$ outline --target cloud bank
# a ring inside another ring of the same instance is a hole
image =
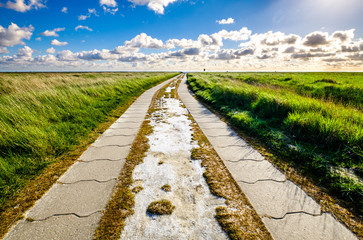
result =
[[[145,33],[141,33],[117,46],[111,49],[96,49],[88,51],[73,52],[69,50],[56,51],[53,47],[46,50],[46,55],[40,54],[34,57],[34,50],[26,46],[18,50],[18,54],[6,55],[8,51],[5,47],[23,44],[23,39],[30,38],[33,28],[20,28],[15,24],[8,27],[16,30],[5,29],[1,31],[20,32],[13,37],[8,37],[13,35],[7,33],[5,38],[0,30],[0,43],[2,55],[0,59],[0,66],[10,68],[20,63],[26,68],[37,69],[48,69],[51,65],[54,71],[58,69],[76,70],[181,70],[189,70],[194,71],[204,69],[216,71],[223,71],[227,70],[234,71],[272,71],[276,70],[297,71],[304,71],[357,70],[362,69],[363,61],[363,39],[354,39],[354,29],[338,31],[331,33],[318,31],[302,36],[270,31],[263,33],[254,33],[246,27],[231,31],[223,30],[210,34],[201,34],[194,39],[171,39],[163,40],[152,37]],[[236,48],[224,48],[225,39],[234,42]],[[68,44],[55,39],[50,43],[55,46],[64,46]],[[87,29],[88,27],[80,25],[76,29]]]

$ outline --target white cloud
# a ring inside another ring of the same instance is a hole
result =
[[[303,41],[303,45],[311,47],[315,47],[323,45],[328,45],[329,43],[328,37],[328,33],[324,32],[321,32],[317,31],[309,34],[305,37]]]
[[[78,20],[85,20],[91,16],[85,15],[80,15],[79,17],[78,15]]]
[[[49,47],[46,51],[46,53],[53,54],[57,51],[52,47],[50,49]]]
[[[20,28],[17,24],[11,23],[12,24],[7,27],[9,28],[5,28],[0,25],[0,46],[6,47],[10,47],[16,45],[25,44],[22,39],[26,39],[29,40],[31,37],[34,30],[34,27],[30,25],[29,27],[24,27]]]
[[[65,29],[64,26],[63,28],[56,28],[52,30],[47,30],[39,34],[39,35],[47,37],[51,36],[55,37],[59,37],[60,36],[56,33],[62,31],[66,30]]]
[[[67,7],[63,7],[61,10],[61,12],[67,14],[68,12],[68,8]]]
[[[160,49],[164,47],[163,41],[151,37],[144,33],[141,33],[129,41],[125,41],[124,46],[127,48],[143,48],[156,49]]]
[[[234,23],[234,19],[233,18],[229,18],[227,19],[223,19],[215,21],[219,24],[233,24]]]
[[[354,33],[355,29],[349,29],[351,30],[343,31],[337,31],[332,34],[333,38],[337,38],[340,39],[341,42],[345,42],[349,41],[354,38]]]
[[[281,32],[274,32],[270,31],[265,33],[259,34],[255,34],[250,37],[251,38],[250,43],[251,43],[256,46],[271,46],[288,45],[295,44],[299,42],[300,42],[301,38],[300,36],[292,34],[287,35]],[[243,42],[242,45],[246,45]]]
[[[63,50],[65,51],[58,52],[57,55],[57,59],[61,61],[76,61],[77,59],[77,55],[73,53],[69,50]]]
[[[171,39],[166,42],[165,47],[169,49],[176,48],[174,47],[185,48],[199,48],[202,50],[218,50],[222,45],[223,47],[223,38],[221,37],[217,34],[208,35],[204,34],[200,34],[202,35],[199,35],[197,40],[185,39]]]
[[[100,6],[104,5],[108,7],[117,7],[117,4],[115,0],[100,0]]]
[[[254,54],[254,49],[250,48],[245,48],[247,49],[223,49],[218,51],[214,54],[210,56],[211,59],[228,60],[239,59],[243,56],[252,55]]]
[[[57,59],[54,55],[49,54],[51,55],[47,54],[49,55],[41,55],[36,57],[35,60],[36,62],[43,63],[49,63],[54,64],[55,61],[56,63]]]
[[[9,53],[8,49],[5,47],[0,47],[0,54],[4,54]]]
[[[42,70],[46,69],[61,70],[67,69],[72,70],[176,70],[184,69],[189,70],[200,70],[204,68],[210,70],[223,71],[227,70],[262,71],[280,70],[293,71],[324,71],[335,70],[356,71],[362,69],[363,61],[363,40],[354,40],[354,31],[350,30],[333,32],[332,34],[312,32],[302,37],[292,34],[287,34],[280,32],[269,32],[251,35],[251,31],[246,28],[235,31],[228,31],[224,30],[210,35],[202,34],[195,39],[170,39],[165,42],[142,33],[112,50],[106,49],[95,49],[90,51],[72,52],[68,50],[56,52],[54,48],[47,49],[46,54],[32,58],[33,50],[28,47],[20,48],[17,54],[0,56],[0,64],[6,70],[12,66],[16,69]],[[240,47],[232,48],[222,48],[224,39],[230,39],[236,41],[244,40]],[[57,46],[66,44],[53,39],[52,44]],[[159,49],[154,53],[146,53],[145,49]],[[7,52],[5,45],[0,51]],[[173,51],[169,50],[177,48]]]
[[[91,17],[93,15],[98,16],[97,13],[96,9],[92,8],[94,9],[88,9],[88,11],[87,15],[82,15],[78,16],[78,20],[86,20],[86,19]]]
[[[156,13],[160,14],[164,14],[164,10],[168,5],[177,1],[178,0],[127,0],[130,2],[134,4],[135,5],[143,5],[141,6],[147,5],[148,8],[152,10]]]
[[[94,30],[88,27],[89,26],[77,25],[79,26],[75,27],[75,30],[78,31],[78,29],[82,29],[90,31],[92,31]]]
[[[6,4],[2,3],[0,3],[0,7],[9,8],[7,9],[12,9],[19,12],[25,12],[30,10],[34,8],[35,9],[43,8],[46,6],[43,4],[43,0],[31,0],[27,1],[28,3],[29,4],[25,3],[25,0],[15,0],[15,2],[9,0]]]
[[[59,46],[63,46],[68,44],[68,42],[61,42],[56,39],[55,39],[51,41],[51,45]]]
[[[26,46],[23,47],[25,48],[19,48],[18,50],[18,54],[17,52],[16,57],[17,59],[28,60],[32,60],[32,53],[34,52],[30,47]]]
[[[41,37],[37,37],[36,39],[35,37],[35,40],[40,41],[43,39]]]
[[[103,7],[104,13],[109,13],[113,15],[115,15],[115,13],[120,9],[116,8],[108,8],[104,6]]]
[[[248,40],[251,35],[252,31],[248,30],[245,26],[238,31],[230,31],[222,30],[216,34],[224,39],[229,39],[235,41],[239,41]]]

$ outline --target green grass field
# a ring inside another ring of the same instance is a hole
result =
[[[259,139],[272,150],[298,166],[307,174],[315,176],[319,184],[328,188],[338,194],[344,199],[351,202],[358,207],[358,212],[363,212],[363,111],[363,73],[193,73],[188,75],[188,81],[191,88],[199,97],[228,117],[233,124],[250,135]]]
[[[30,180],[35,178],[50,164],[56,162],[59,157],[72,150],[83,140],[87,138],[88,134],[107,118],[115,109],[127,103],[147,89],[162,81],[177,75],[176,73],[0,73],[0,207],[5,206],[5,202],[14,197],[19,190]]]
[[[363,84],[362,73],[337,73],[339,72],[323,73],[317,72],[315,73],[222,73],[210,74],[210,78],[212,79],[216,77],[220,80],[237,80],[251,85],[269,87],[267,88],[277,89],[275,88],[290,90],[300,95],[334,102],[342,104],[346,106],[351,106],[363,110]]]

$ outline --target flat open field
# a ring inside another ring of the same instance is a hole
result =
[[[363,212],[363,184],[362,180],[363,172],[363,114],[362,110],[363,88],[363,73],[193,73],[188,75],[188,81],[191,88],[199,98],[205,101],[228,118],[234,125],[251,136],[259,139],[264,145],[302,170],[306,174],[315,178],[318,184],[327,188],[345,200],[352,203],[357,207],[358,212]]]
[[[47,166],[58,161],[61,157],[73,150],[80,148],[79,144],[90,139],[89,134],[102,123],[116,117],[120,116],[130,102],[147,89],[177,74],[171,73],[0,73],[0,207],[0,211],[5,210],[7,201],[14,198],[26,183],[41,173]]]

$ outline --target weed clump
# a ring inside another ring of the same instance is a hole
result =
[[[137,186],[133,188],[132,191],[132,192],[136,194],[137,193],[138,193],[144,189],[142,186]]]
[[[166,192],[171,192],[171,186],[168,184],[166,184],[162,186],[161,189]]]
[[[147,209],[147,211],[149,214],[158,215],[171,215],[175,208],[175,206],[168,200],[163,199],[161,200],[155,201],[150,204]]]

